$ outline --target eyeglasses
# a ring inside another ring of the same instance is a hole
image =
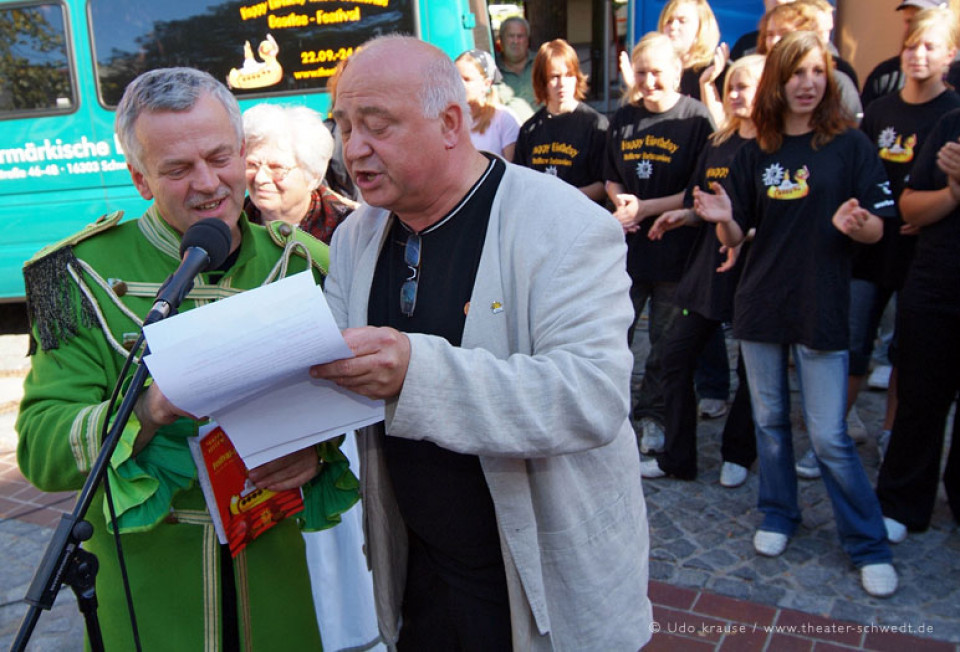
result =
[[[296,166],[285,166],[275,162],[263,161],[259,161],[255,159],[246,159],[246,174],[256,176],[261,168],[266,167],[268,176],[275,181],[281,181],[285,179]]]
[[[400,308],[403,315],[411,317],[415,309],[418,289],[421,254],[421,240],[419,234],[411,232],[408,236],[404,249],[404,262],[410,269],[410,275],[401,286],[400,297]]]

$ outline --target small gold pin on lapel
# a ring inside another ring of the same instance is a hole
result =
[[[503,304],[499,301],[492,302],[490,307],[492,312],[496,314],[503,312]]]

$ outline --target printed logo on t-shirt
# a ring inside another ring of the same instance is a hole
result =
[[[767,187],[767,195],[773,199],[782,200],[792,200],[806,197],[809,193],[809,187],[806,182],[809,177],[809,170],[806,165],[794,172],[792,181],[789,169],[785,170],[779,163],[773,163],[764,170],[762,178],[763,185]]]
[[[890,187],[890,183],[887,179],[877,184],[877,187],[884,199],[880,199],[873,204],[873,210],[877,210],[895,205],[895,202],[892,197],[893,193]]]
[[[635,170],[639,179],[650,179],[653,175],[653,162],[660,162],[671,165],[678,150],[679,146],[669,138],[650,134],[646,134],[637,138],[623,141],[620,146],[624,163],[637,160]]]
[[[553,174],[556,175],[557,170],[557,166],[572,167],[574,161],[580,152],[576,147],[566,143],[553,142],[536,146],[532,150],[531,164],[536,167],[540,167],[547,171],[548,166],[553,168]]]
[[[556,166],[554,165],[549,165],[543,172],[549,175],[556,176],[558,175],[558,170]]]
[[[917,143],[917,134],[911,134],[904,139],[893,127],[887,127],[881,131],[878,137],[877,142],[879,149],[879,155],[881,159],[896,163],[908,163],[912,161],[914,157],[914,149]]]
[[[708,181],[723,179],[727,178],[729,174],[729,167],[725,166],[718,166],[716,167],[707,167],[705,176]]]
[[[650,179],[653,174],[653,166],[651,162],[647,160],[642,160],[637,163],[636,168],[636,173],[639,179]]]

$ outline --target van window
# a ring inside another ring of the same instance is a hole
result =
[[[25,3],[21,5],[4,5],[0,10],[0,118],[4,118],[46,113],[64,113],[72,111],[77,103],[73,80],[72,64],[69,54],[64,6],[56,3]]]
[[[411,0],[356,0],[352,2],[331,2],[327,0],[248,0],[244,1],[168,0],[91,0],[89,4],[100,101],[107,107],[115,107],[126,85],[142,72],[159,67],[188,66],[199,68],[226,82],[238,96],[264,96],[324,89],[338,62],[351,54],[354,48],[374,36],[398,32],[415,34],[414,8]]]

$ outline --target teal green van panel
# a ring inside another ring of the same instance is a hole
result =
[[[4,237],[0,242],[0,296],[5,300],[24,296],[22,266],[42,247],[61,240],[75,233],[101,216],[116,210],[124,210],[125,219],[139,217],[149,204],[133,192],[118,193],[114,198],[106,198],[101,187],[68,193],[41,192],[31,196],[22,196],[22,203],[6,203],[2,209],[4,217]]]
[[[419,13],[420,37],[444,50],[451,58],[455,58],[461,53],[474,47],[474,41],[471,29],[471,21],[475,22],[466,0],[445,1],[441,0],[421,0]]]

